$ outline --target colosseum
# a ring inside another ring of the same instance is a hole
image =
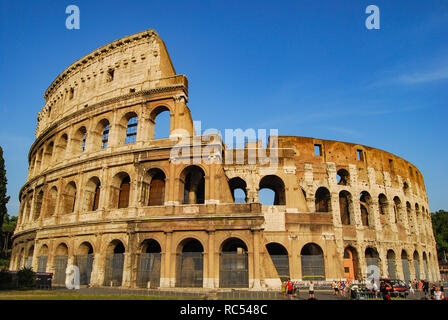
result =
[[[29,168],[27,181],[21,189],[19,219],[15,233],[10,270],[17,270],[26,266],[38,271],[54,273],[54,284],[65,284],[66,265],[78,265],[82,285],[136,288],[242,288],[248,290],[278,290],[282,280],[328,282],[334,280],[360,280],[368,278],[368,266],[376,265],[384,278],[440,280],[435,242],[423,177],[419,170],[409,162],[388,152],[357,144],[306,137],[270,136],[267,143],[247,141],[239,148],[230,148],[223,143],[218,134],[196,134],[188,105],[188,83],[186,75],[177,75],[165,45],[155,31],[151,29],[112,42],[79,59],[59,74],[44,94],[45,104],[38,116],[34,142],[28,153]],[[168,112],[170,128],[165,138],[155,139],[158,115]],[[261,205],[259,195],[265,189],[274,194],[271,205]]]

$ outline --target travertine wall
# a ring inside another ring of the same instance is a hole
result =
[[[69,264],[84,250],[82,244],[90,243],[94,258],[91,285],[103,286],[106,259],[111,243],[121,242],[125,248],[122,286],[136,286],[137,259],[145,240],[154,239],[160,244],[161,253],[160,287],[175,287],[177,282],[176,259],[188,239],[195,239],[201,244],[203,252],[203,288],[220,288],[221,253],[227,240],[237,238],[244,243],[248,261],[248,287],[253,289],[278,288],[280,280],[266,244],[278,243],[287,251],[290,278],[302,281],[301,250],[306,245],[313,242],[322,249],[326,280],[347,278],[344,269],[344,250],[349,247],[355,254],[358,280],[366,277],[365,249],[374,248],[378,253],[382,276],[388,276],[387,253],[391,249],[395,253],[397,277],[403,278],[401,258],[404,250],[410,263],[411,278],[415,278],[413,254],[423,267],[423,258],[434,271],[428,275],[430,281],[439,279],[436,249],[423,178],[420,172],[410,163],[392,154],[362,145],[303,137],[278,137],[278,145],[262,152],[278,155],[278,167],[257,163],[228,164],[227,160],[239,150],[227,150],[217,142],[223,151],[204,158],[201,152],[206,149],[210,136],[197,138],[199,142],[187,155],[173,156],[173,149],[180,142],[194,135],[191,115],[188,106],[188,82],[185,76],[176,74],[164,43],[152,29],[117,40],[94,51],[71,65],[50,86],[45,93],[46,103],[39,115],[35,141],[30,149],[28,178],[20,193],[21,203],[18,224],[15,232],[11,269],[19,269],[31,256],[33,269],[37,269],[39,255],[48,256],[46,271],[55,271],[55,256],[62,244],[66,245]],[[163,111],[170,112],[170,130],[164,139],[154,139],[157,116]],[[259,191],[264,188],[275,190],[277,204],[263,207],[259,202]],[[349,223],[343,223],[340,198],[342,194],[347,194]],[[137,119],[135,142],[127,143],[130,118]],[[234,203],[232,193],[235,188],[244,189],[247,203]],[[156,189],[151,182],[158,179],[162,181],[157,193],[161,202],[154,205],[149,200]],[[346,182],[338,183],[337,173],[344,169]],[[109,128],[107,146],[102,145],[107,124]],[[191,164],[178,162],[182,158],[191,160]],[[420,277],[425,279],[424,268],[420,267]],[[315,145],[320,146],[320,155],[315,154]],[[129,186],[129,192],[124,196],[124,185]]]

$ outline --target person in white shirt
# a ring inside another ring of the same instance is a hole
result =
[[[433,294],[433,299],[436,300],[442,300],[443,298],[443,292],[439,290],[441,289],[438,287],[437,286]]]
[[[410,295],[414,295],[415,290],[414,289],[410,280],[408,284],[409,286]]]
[[[309,298],[311,299],[315,299],[314,292],[314,285],[312,280],[309,285]]]
[[[378,286],[376,282],[374,281],[372,281],[373,285],[372,286],[372,290],[375,295],[376,298],[378,291]]]

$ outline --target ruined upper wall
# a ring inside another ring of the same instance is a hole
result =
[[[350,165],[356,166],[358,173],[358,179],[368,181],[368,168],[373,168],[375,172],[375,179],[377,184],[384,184],[384,172],[388,172],[393,186],[399,186],[399,176],[403,182],[410,181],[412,186],[418,186],[425,192],[424,180],[422,175],[418,169],[411,163],[391,153],[378,149],[358,144],[331,140],[325,140],[308,137],[278,136],[279,148],[291,148],[295,150],[294,158],[296,163],[309,163],[313,165],[313,171],[321,167],[323,173],[326,173],[326,163],[335,163],[336,170],[343,169],[348,169]],[[320,146],[321,155],[319,157],[315,152],[315,146]]]
[[[99,102],[134,92],[152,89],[162,86],[167,86],[184,80],[177,79],[176,73],[164,43],[153,29],[119,39],[101,47],[73,63],[56,78],[46,91],[44,95],[45,105],[38,114],[38,123],[36,129],[36,137],[52,124],[52,122],[88,106]]]

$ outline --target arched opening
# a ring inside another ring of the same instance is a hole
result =
[[[183,193],[182,195],[184,204],[203,204],[205,201],[205,174],[201,167],[195,166],[189,166],[182,171],[180,178]]]
[[[275,175],[268,175],[263,177],[260,181],[259,186],[259,201],[264,205],[286,205],[285,187],[284,183],[281,178]],[[270,194],[274,196],[273,199],[265,192],[266,189],[270,190]]]
[[[230,238],[222,242],[220,256],[220,288],[248,288],[249,284],[248,261],[248,250],[246,244],[241,239],[235,238]]]
[[[150,134],[150,139],[157,139],[168,138],[170,135],[170,126],[171,118],[170,111],[167,107],[163,106],[159,106],[152,111],[150,115],[150,118],[154,125],[153,130]]]
[[[347,247],[344,251],[344,275],[346,279],[350,281],[359,279],[359,262],[358,254],[355,248],[351,247]]]
[[[29,193],[28,197],[27,195],[26,206],[24,218],[24,222],[26,223],[30,222],[31,216],[31,209],[32,205],[33,197],[32,193]]]
[[[414,267],[415,277],[417,281],[421,280],[420,272],[419,259],[419,255],[417,251],[414,251],[413,257]]]
[[[131,144],[136,142],[137,135],[138,129],[138,117],[136,113],[132,112],[130,112],[125,115],[120,122],[121,126],[126,128],[126,130],[124,138],[124,144]]]
[[[204,250],[202,245],[197,239],[189,238],[182,241],[178,246],[177,250],[176,287],[203,287],[203,252]]]
[[[76,184],[72,181],[66,185],[66,186],[64,190],[63,199],[62,213],[65,214],[73,213],[75,210],[76,199],[77,191]]]
[[[395,263],[396,257],[395,252],[392,250],[388,250],[387,253],[387,261],[388,271],[388,275],[390,279],[397,279],[396,266],[396,261]]]
[[[38,173],[42,170],[43,150],[44,149],[40,149],[37,154],[36,161],[36,165],[35,163],[36,168],[36,172]]]
[[[411,279],[409,264],[408,255],[406,251],[404,250],[403,249],[401,255],[402,267],[404,280],[407,284]]]
[[[68,248],[66,244],[62,243],[58,245],[56,249],[54,261],[55,265],[55,270],[53,280],[53,284],[58,285],[65,285],[66,276],[66,272],[68,257]]]
[[[314,243],[308,243],[302,248],[301,253],[302,276],[302,280],[307,281],[318,281],[325,280],[325,272],[323,251],[320,246]]]
[[[84,191],[85,195],[84,204],[85,202],[84,210],[82,211],[95,211],[98,209],[99,205],[101,190],[101,183],[98,177],[91,177],[87,183]]]
[[[285,247],[278,243],[270,243],[265,246],[273,263],[276,269],[279,278],[282,282],[286,281],[290,278],[289,265],[289,260],[288,253]]]
[[[337,183],[338,185],[342,185],[346,186],[349,185],[349,175],[348,171],[344,169],[341,169],[337,171]]]
[[[78,266],[80,274],[80,285],[89,285],[90,283],[91,275],[93,267],[94,253],[92,245],[88,242],[84,242],[79,246],[78,253],[74,258],[74,263]]]
[[[371,202],[371,198],[369,193],[365,191],[362,191],[360,195],[360,205],[361,217],[361,221],[363,226],[369,226],[369,210]]]
[[[58,191],[56,186],[53,186],[50,190],[47,195],[47,201],[45,217],[48,217],[53,216],[56,210],[56,205],[57,201]]]
[[[371,269],[380,271],[379,270],[379,256],[377,250],[374,248],[372,248],[368,247],[365,251],[365,257],[368,273],[369,275],[371,271]]]
[[[316,192],[315,195],[315,211],[318,212],[330,212],[331,210],[331,198],[330,193],[328,189],[324,187],[319,187]]]
[[[55,157],[56,161],[60,161],[64,159],[67,148],[68,142],[68,138],[67,134],[62,134],[57,143],[55,147],[56,149],[55,153]]]
[[[246,203],[247,201],[247,193],[246,191],[247,187],[246,183],[242,178],[238,177],[233,177],[235,178],[230,179],[228,183],[229,183],[229,187],[234,201],[234,203]]]
[[[380,194],[378,197],[378,204],[380,216],[381,223],[384,224],[387,222],[388,203],[387,198],[384,194]]]
[[[38,220],[40,216],[43,202],[44,194],[43,190],[40,190],[37,195],[34,209],[34,220]]]
[[[85,151],[86,147],[87,132],[86,127],[82,126],[76,132],[73,137],[71,142],[72,144],[72,153],[73,155],[77,155],[82,153]]]
[[[116,174],[112,180],[110,203],[112,208],[127,208],[129,205],[130,194],[131,182],[130,177],[126,172],[121,172]]]
[[[34,246],[32,245],[29,249],[27,253],[26,262],[25,264],[26,268],[32,268],[32,261],[34,253]]]
[[[340,211],[341,221],[342,225],[351,225],[352,223],[351,218],[352,220],[352,211],[351,207],[352,203],[351,194],[347,191],[344,190],[339,193],[339,201]]]
[[[29,164],[29,176],[32,176],[34,172],[35,166],[36,156],[34,155],[31,160]]]
[[[165,194],[166,178],[165,174],[162,170],[155,168],[148,170],[143,183],[143,193],[145,200],[144,202],[149,206],[157,206],[164,205],[165,201]]]
[[[136,286],[143,288],[158,288],[160,285],[161,259],[161,247],[159,243],[153,239],[144,240],[141,246],[142,250],[140,254],[138,254],[137,269],[137,275]]]
[[[104,283],[105,286],[122,286],[123,271],[125,252],[125,248],[123,244],[120,240],[112,240],[107,248],[106,255]]]
[[[103,120],[99,121],[92,133],[91,131],[92,136],[91,140],[92,146],[93,151],[97,151],[106,148],[108,145],[110,128],[110,124],[108,119],[101,119]]]
[[[45,150],[43,162],[43,166],[46,168],[48,168],[50,165],[52,161],[53,151],[54,147],[54,143],[52,140],[47,146]]]
[[[119,192],[118,201],[118,208],[127,208],[129,204],[130,186],[130,177],[128,176],[121,181]]]
[[[409,194],[409,186],[406,181],[405,183],[404,181],[403,186],[403,191],[406,196],[410,195]]]
[[[48,257],[48,247],[47,245],[43,245],[40,249],[38,255],[39,253],[38,260],[38,265],[37,272],[46,272],[47,263]]]
[[[393,198],[394,204],[394,217],[395,223],[399,223],[398,222],[402,223],[402,219],[401,210],[402,209],[401,204],[401,200],[397,196]]]
[[[323,253],[322,249],[316,244],[312,243],[308,243],[303,247],[301,251],[302,273],[302,280],[324,280],[325,278],[324,260]]]

